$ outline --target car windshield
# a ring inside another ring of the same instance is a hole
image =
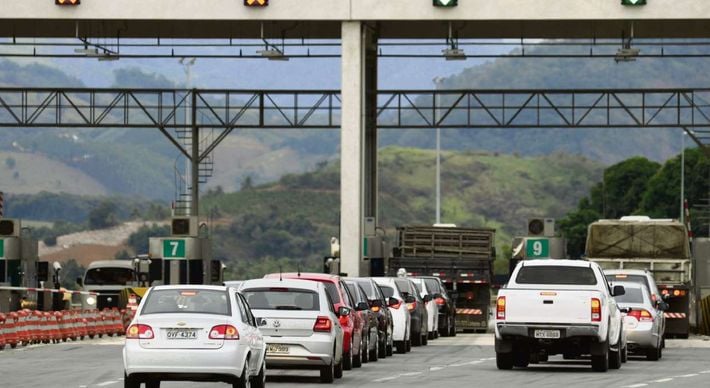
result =
[[[228,295],[226,291],[216,290],[186,289],[167,289],[165,290],[154,290],[149,293],[141,312],[142,315],[168,313],[195,313],[225,315],[231,315],[230,303],[228,301]]]
[[[643,304],[644,300],[643,293],[641,288],[631,287],[625,287],[625,294],[613,297],[619,303],[626,303]]]
[[[84,282],[85,285],[126,285],[133,280],[133,270],[128,268],[104,267],[106,268],[95,268],[87,271]]]
[[[390,297],[394,296],[394,290],[392,287],[386,286],[380,286],[381,289],[383,293],[386,298],[390,298]]]
[[[562,285],[597,285],[597,280],[592,269],[588,267],[566,266],[546,266],[523,266],[518,273],[515,282],[519,284],[539,284]]]
[[[263,289],[253,289],[243,290],[242,293],[246,298],[249,305],[252,309],[263,310],[293,310],[316,311],[320,310],[320,303],[318,294],[310,290],[287,288],[265,288]]]
[[[648,280],[646,276],[640,275],[615,274],[614,274],[606,275],[607,281],[611,283],[619,282],[619,281],[636,283],[644,286],[650,291],[650,285],[648,284]]]

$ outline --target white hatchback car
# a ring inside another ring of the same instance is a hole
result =
[[[246,298],[252,308],[266,343],[266,363],[269,368],[306,369],[316,369],[320,371],[320,378],[322,383],[332,383],[335,378],[341,378],[343,373],[343,331],[338,318],[352,313],[348,307],[341,307],[339,311],[335,311],[332,301],[323,283],[314,281],[302,280],[256,279],[246,281],[240,285],[240,291]]]
[[[127,330],[123,354],[125,388],[137,388],[144,382],[147,388],[158,388],[161,381],[222,381],[237,387],[264,387],[266,374],[265,344],[256,322],[244,297],[232,288],[221,286],[187,285],[167,285],[150,288],[141,302],[134,318]]]
[[[393,340],[397,353],[403,354],[411,350],[411,326],[410,313],[404,302],[404,298],[400,293],[395,283],[396,278],[378,277],[371,278],[379,285],[385,297],[387,298],[388,306],[392,314],[393,322]]]
[[[424,279],[411,277],[409,279],[413,281],[421,297],[424,301],[427,312],[427,316],[428,322],[427,327],[429,330],[428,335],[428,339],[434,339],[438,337],[438,317],[439,313],[438,311],[439,307],[434,300],[435,293],[428,289]]]

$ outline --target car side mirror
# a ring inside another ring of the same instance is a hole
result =
[[[81,277],[77,277],[76,280],[77,285],[81,287],[85,286],[83,284],[83,279]]]
[[[432,299],[431,295],[425,295],[423,299],[424,302],[427,303],[431,301]]]
[[[265,326],[267,323],[265,318],[256,318],[256,323],[258,327]]]
[[[620,296],[625,294],[625,289],[624,287],[620,285],[616,285],[615,287],[614,285],[612,292],[612,296]]]
[[[356,306],[355,310],[360,311],[368,310],[369,308],[369,306],[367,302],[359,302]]]
[[[669,304],[663,301],[658,301],[657,304],[657,309],[661,311],[666,311],[670,307]]]
[[[351,314],[351,310],[350,308],[345,306],[341,306],[338,310],[338,315],[339,317],[343,317],[347,316]]]
[[[416,302],[416,298],[412,295],[406,295],[404,298],[405,303],[414,303]]]
[[[398,305],[400,302],[400,300],[394,297],[390,297],[388,301],[388,306],[391,307]]]
[[[663,301],[666,301],[670,299],[670,294],[662,294],[661,298],[662,298]]]

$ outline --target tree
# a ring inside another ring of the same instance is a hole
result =
[[[75,280],[79,277],[83,277],[85,272],[85,268],[77,263],[76,259],[71,259],[63,264],[61,275],[61,286],[67,289],[74,290],[80,289],[77,284]]]
[[[602,203],[601,211],[603,218],[619,218],[623,216],[632,214],[641,207],[642,198],[645,192],[650,178],[654,176],[662,166],[657,163],[649,160],[643,157],[633,157],[611,166],[604,171],[603,182],[601,186],[601,194],[599,185],[595,186],[595,192],[592,198],[598,202],[600,194]]]
[[[114,226],[118,224],[117,207],[115,203],[108,201],[104,201],[97,206],[97,207],[90,211],[88,216],[89,226],[92,229],[102,229]]]
[[[149,245],[149,237],[166,237],[170,235],[170,227],[166,225],[164,226],[154,224],[150,226],[142,226],[134,233],[129,236],[128,241],[128,245],[134,254],[143,254],[148,253]]]
[[[14,169],[16,165],[16,160],[12,157],[7,157],[5,161],[6,166],[10,169]]]

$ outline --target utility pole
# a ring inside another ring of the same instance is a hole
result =
[[[685,195],[684,191],[685,165],[685,141],[686,133],[683,128],[681,139],[681,169],[680,173],[681,175],[680,180],[681,184],[680,185],[680,222],[685,225],[685,210],[684,199]]]
[[[441,224],[441,184],[440,179],[441,171],[441,149],[440,134],[441,128],[436,124],[436,206],[435,224]],[[435,112],[439,112],[440,97],[438,92],[445,78],[441,77],[435,77],[433,80],[435,87],[434,98]],[[435,125],[436,123],[436,119],[441,119],[440,114],[435,114]]]

